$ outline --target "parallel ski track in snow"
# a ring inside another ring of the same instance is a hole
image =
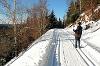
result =
[[[60,66],[60,40],[59,35],[57,31],[57,29],[54,29],[52,41],[52,43],[56,44],[55,45],[53,54],[52,65],[50,66]],[[56,51],[57,50],[59,51]]]
[[[41,39],[42,37],[44,37],[45,35],[41,36],[39,39],[35,41],[32,45],[28,47],[28,49],[24,51],[23,54],[20,55],[19,57],[17,57],[17,59],[25,53],[25,51],[28,51],[30,48],[39,42],[43,41],[50,40],[50,43],[55,43],[56,44],[55,46],[53,52],[52,52],[53,54],[52,54],[53,56],[52,57],[55,58],[55,51],[56,51],[56,47],[57,47],[57,42],[59,42],[58,44],[59,47],[58,47],[58,64],[56,66],[60,66],[60,38],[59,38],[59,34],[57,33],[57,31],[56,31],[57,29],[54,29],[52,37],[48,39]],[[87,64],[87,66],[97,66],[93,63],[93,61],[85,54],[84,51],[81,50],[81,49],[76,49],[76,51],[78,52],[79,55],[80,55],[80,57],[83,59],[83,61]],[[55,66],[55,63],[56,63],[55,59],[52,59],[52,63],[51,66]],[[66,35],[74,47],[74,41],[73,40],[70,40],[69,36],[68,35]],[[67,61],[66,61],[65,53],[63,49],[63,55],[64,55],[65,62],[66,66],[67,66]],[[70,36],[69,32],[67,31]],[[13,62],[10,63],[13,63],[16,59]],[[92,64],[92,65],[89,65]],[[40,39],[41,39],[41,40]]]
[[[88,66],[96,66],[96,64],[94,64],[92,60],[84,53],[85,52],[80,49],[76,49],[76,50],[81,57],[87,65]],[[74,41],[70,40],[70,41],[73,45],[74,47]],[[69,34],[68,30],[67,33]],[[68,35],[67,37],[69,38]]]
[[[90,58],[88,58],[88,56],[81,49],[76,49],[80,56],[81,56],[84,61],[88,66],[91,66],[90,64],[92,64],[92,66],[97,66],[94,64]],[[81,54],[81,53],[83,53]],[[84,54],[82,55],[82,54]],[[85,58],[85,57],[87,57]],[[84,56],[83,56],[84,55]]]

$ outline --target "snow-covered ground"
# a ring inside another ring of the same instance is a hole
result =
[[[42,36],[30,45],[27,50],[21,52],[18,57],[16,57],[6,64],[5,66],[100,66],[100,40],[99,42],[100,37],[99,32],[100,34],[100,20],[96,22],[90,22],[90,28],[86,30],[83,30],[83,32],[81,40],[81,47],[82,47],[81,49],[77,48],[78,49],[74,48],[75,41],[74,40],[73,25],[72,27],[68,27],[65,29],[52,29],[48,31]],[[86,24],[81,25],[84,27],[85,27]]]
[[[93,62],[97,64],[98,64],[98,66],[100,65],[100,40],[99,42],[100,36],[100,20],[96,21],[98,22],[91,21],[87,23],[83,23],[82,26],[83,28],[83,32],[81,40],[81,46],[84,47],[80,50],[84,51],[87,56],[89,56],[90,60],[91,58]],[[73,35],[72,36],[74,35],[73,32],[72,28],[73,30],[73,26],[69,28],[66,28],[69,33]],[[85,25],[90,25],[90,28],[86,30],[84,28],[87,26]]]

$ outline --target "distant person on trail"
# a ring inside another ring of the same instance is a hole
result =
[[[73,29],[73,30],[75,33],[75,47],[76,49],[78,44],[79,48],[81,48],[80,45],[80,39],[82,34],[82,30],[81,23],[80,21],[77,25],[76,29]]]

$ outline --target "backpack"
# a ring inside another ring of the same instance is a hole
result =
[[[74,30],[75,34],[75,37],[81,37],[82,31],[82,27],[80,26],[79,25],[75,31]]]

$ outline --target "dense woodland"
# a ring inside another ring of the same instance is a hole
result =
[[[100,6],[100,0],[79,0],[75,1],[71,1],[68,11],[66,13],[66,17],[65,15],[66,21],[65,19],[66,25],[72,24],[70,23],[75,23],[75,21],[81,16],[79,15],[87,11],[87,13],[91,13],[92,14],[91,19],[91,20],[95,20],[93,21],[100,19],[100,9],[97,14],[97,11],[95,14],[94,11],[97,7],[98,6]]]
[[[26,50],[29,45],[31,45],[31,43],[42,35],[47,31],[50,29],[57,28],[64,28],[70,24],[73,23],[79,18],[80,14],[88,10],[91,10],[91,14],[95,8],[99,5],[100,5],[100,0],[83,0],[71,1],[68,11],[66,11],[66,16],[64,18],[66,19],[61,20],[61,19],[56,17],[55,13],[52,9],[52,12],[49,8],[48,10],[47,2],[49,1],[45,0],[38,0],[38,3],[33,5],[33,7],[31,8],[26,8],[20,4],[19,0],[12,0],[14,4],[9,3],[10,0],[0,0],[0,7],[3,7],[5,12],[1,13],[5,15],[5,17],[9,20],[5,23],[7,24],[0,24],[0,66],[11,60],[13,57],[18,56],[18,54],[22,51]],[[98,13],[99,13],[100,14],[100,13],[99,11],[97,14],[96,14],[92,16],[92,20],[96,20],[100,19],[100,15],[99,16]],[[5,21],[0,20],[1,23],[2,21],[2,23]],[[12,7],[13,4],[13,8]]]

